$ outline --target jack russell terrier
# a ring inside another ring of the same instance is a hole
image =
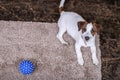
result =
[[[92,23],[85,22],[87,21],[78,14],[74,12],[66,12],[62,10],[65,0],[61,0],[59,7],[60,17],[58,21],[59,33],[58,31],[57,37],[60,41],[63,44],[67,45],[69,44],[65,41],[64,41],[63,37],[62,37],[65,32],[66,32],[76,41],[75,46],[75,50],[77,55],[77,59],[79,64],[82,65],[84,64],[84,61],[82,55],[81,49],[82,45],[84,47],[90,47],[92,55],[92,58],[93,64],[98,65],[99,62],[96,54],[95,38],[96,35],[98,31],[100,26],[99,26],[95,23],[90,22]]]

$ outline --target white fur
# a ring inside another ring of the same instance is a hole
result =
[[[65,0],[61,0],[59,7],[59,8],[62,7],[63,7]]]
[[[81,66],[82,64],[83,66],[84,62],[82,55],[81,49],[82,45],[84,47],[90,47],[92,55],[93,64],[97,65],[99,63],[96,55],[96,51],[95,40],[95,35],[94,37],[91,33],[91,31],[93,27],[92,23],[88,23],[86,27],[87,31],[86,29],[86,32],[82,33],[82,30],[78,31],[78,27],[77,23],[81,21],[85,21],[86,20],[81,17],[81,16],[74,12],[66,12],[62,11],[60,17],[58,21],[59,33],[58,31],[57,37],[60,41],[63,45],[64,44],[68,45],[68,44],[63,38],[63,34],[67,31],[68,34],[76,41],[75,45],[75,49],[77,56],[78,62]],[[66,0],[61,0],[60,8],[61,7],[62,7],[65,1]],[[86,42],[85,38],[87,35],[90,39],[87,41]]]

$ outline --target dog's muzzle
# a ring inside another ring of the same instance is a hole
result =
[[[91,38],[88,36],[86,36],[85,39],[87,41]]]

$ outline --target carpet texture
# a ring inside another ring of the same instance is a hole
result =
[[[58,29],[57,24],[55,23],[49,23],[33,22],[29,22],[11,21],[0,21],[0,80],[101,80],[101,53],[99,47],[99,36],[96,37],[97,55],[99,59],[100,63],[99,65],[93,65],[92,62],[90,50],[89,48],[82,48],[83,55],[85,62],[84,66],[80,66],[77,62],[77,59],[76,54],[74,48],[74,40],[67,34],[64,35],[64,39],[70,43],[70,45],[68,46],[62,45],[56,37],[56,36]],[[26,76],[22,75],[19,71],[19,61],[26,59],[33,61],[33,62],[35,66],[35,70],[33,73],[33,74]]]

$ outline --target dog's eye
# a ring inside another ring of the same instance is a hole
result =
[[[86,29],[86,27],[84,30],[85,33]]]
[[[92,28],[91,32],[93,33],[94,31]]]
[[[93,28],[91,31],[91,32],[94,37],[95,32]]]

